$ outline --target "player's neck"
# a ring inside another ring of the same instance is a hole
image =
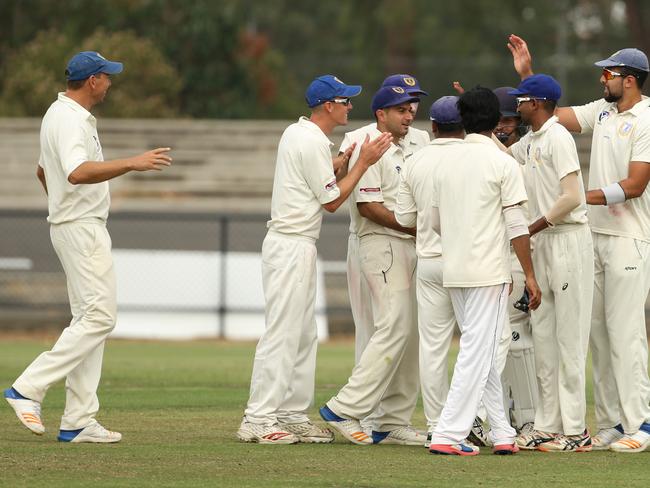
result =
[[[65,93],[65,96],[71,99],[77,103],[90,112],[94,104],[92,97],[88,94],[83,91],[85,90],[71,90],[67,89]]]
[[[326,117],[313,111],[309,119],[310,121],[319,127],[324,134],[329,136],[333,131],[338,124],[330,117]]]
[[[533,132],[539,131],[542,127],[554,114],[546,112],[540,111],[535,115],[537,116],[532,117],[531,124],[531,128]]]
[[[641,91],[637,90],[624,92],[623,96],[617,103],[617,109],[619,113],[621,113],[631,109],[635,105],[642,100],[642,95]]]

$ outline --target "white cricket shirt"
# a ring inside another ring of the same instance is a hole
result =
[[[456,156],[456,146],[464,143],[464,139],[442,138],[435,139],[415,154],[402,172],[401,182],[398,194],[395,215],[400,224],[407,227],[417,226],[416,243],[416,253],[419,258],[431,258],[443,255],[440,237],[432,228],[432,194],[431,187],[433,183],[432,177],[435,167]]]
[[[59,93],[58,98],[49,108],[42,120],[40,135],[40,155],[38,163],[44,170],[48,193],[48,221],[53,224],[90,219],[107,220],[110,206],[109,182],[73,185],[68,181],[68,177],[78,166],[87,161],[104,161],[102,149],[97,132],[95,117],[83,107],[63,93]]]
[[[441,226],[441,238],[444,255],[443,264],[443,283],[445,287],[474,287],[489,286],[511,282],[511,268],[509,247],[502,207],[514,205],[527,200],[523,179],[518,163],[510,156],[500,150],[491,139],[479,134],[467,134],[464,144],[457,144],[450,147],[449,158],[435,167],[432,177],[432,203],[439,209]]]
[[[315,239],[319,237],[322,220],[322,205],[332,201],[339,197],[340,193],[333,170],[332,156],[330,148],[333,144],[318,126],[305,117],[300,117],[299,121],[286,128],[279,143],[275,170],[271,209],[271,219],[267,223],[268,229],[276,232],[299,235]]]
[[[624,113],[619,113],[615,102],[611,103],[601,99],[582,106],[572,107],[580,124],[582,133],[593,132],[590,162],[589,181],[589,189],[598,189],[627,178],[630,161],[650,162],[650,99],[646,97]],[[648,187],[641,196],[611,206],[589,205],[588,210],[589,221],[593,232],[632,238],[650,242],[650,193]]]
[[[349,206],[351,222],[351,233],[355,229],[359,237],[372,234],[388,235],[405,239],[413,239],[411,235],[382,226],[360,215],[356,204],[363,202],[379,202],[389,210],[394,212],[399,188],[401,172],[415,152],[429,142],[428,136],[425,132],[426,141],[422,136],[422,131],[414,131],[410,128],[405,137],[396,144],[392,143],[389,148],[380,159],[365,172],[353,192],[354,197]],[[357,162],[360,153],[361,144],[358,142],[350,160],[350,168]],[[371,141],[382,134],[375,124],[373,129],[367,129]]]
[[[518,162],[523,165],[524,180],[528,197],[528,210],[533,222],[547,214],[561,194],[560,180],[569,174],[577,172],[580,189],[581,203],[560,221],[555,225],[587,223],[587,209],[584,193],[584,189],[575,142],[568,130],[558,123],[558,118],[554,116],[546,121],[537,132],[529,132],[510,148],[513,155]]]

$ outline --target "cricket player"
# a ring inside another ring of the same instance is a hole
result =
[[[111,85],[111,76],[123,71],[122,63],[107,60],[97,52],[79,52],[71,58],[66,68],[67,88],[48,109],[42,121],[40,136],[40,156],[37,169],[37,175],[47,194],[51,241],[65,272],[72,316],[71,324],[64,330],[52,349],[39,355],[3,394],[23,425],[39,436],[46,432],[41,417],[41,404],[50,386],[65,378],[66,400],[58,440],[62,442],[83,443],[115,443],[121,440],[121,434],[107,430],[95,419],[100,406],[97,395],[105,342],[116,323],[116,285],[111,250],[111,240],[106,228],[110,204],[109,180],[131,171],[162,170],[171,164],[170,148],[159,148],[131,158],[105,161],[91,109],[104,100]]]
[[[416,243],[417,265],[416,287],[418,312],[419,350],[419,368],[424,410],[428,428],[428,449],[430,442],[430,436],[436,426],[448,393],[448,354],[456,322],[449,290],[443,287],[442,270],[443,265],[442,248],[439,235],[434,232],[431,221],[432,202],[431,186],[433,172],[436,166],[455,156],[456,147],[462,144],[465,134],[457,106],[458,96],[444,96],[433,103],[430,110],[434,140],[417,152],[403,170],[395,212],[396,221],[405,227],[417,227]]]
[[[360,271],[359,246],[359,238],[357,232],[358,213],[355,208],[354,191],[349,200],[351,211],[350,233],[348,242],[347,265],[347,279],[351,310],[355,326],[355,365],[359,360],[361,355],[374,331],[370,295],[367,284]],[[401,87],[408,93],[416,97],[428,96],[427,92],[422,90],[416,78],[407,74],[395,74],[387,77],[380,86],[396,86]],[[378,125],[374,122],[346,133],[339,149],[339,155],[343,155],[352,144],[360,144],[368,134],[375,134]],[[418,141],[418,145],[424,146],[430,141],[428,132],[409,126],[408,131],[410,139]],[[416,115],[419,102],[412,102],[411,106],[414,119]]]
[[[448,288],[461,334],[460,349],[446,402],[433,434],[429,450],[432,454],[477,455],[480,448],[462,443],[470,431],[481,400],[485,406],[491,427],[490,438],[495,454],[512,454],[518,450],[514,442],[516,433],[509,423],[504,410],[500,373],[495,365],[496,349],[504,326],[510,279],[509,239],[521,262],[526,278],[526,286],[531,296],[530,305],[532,309],[538,308],[541,298],[530,256],[530,242],[525,218],[520,206],[527,198],[521,174],[516,162],[497,147],[491,139],[492,132],[500,118],[498,98],[488,89],[478,87],[461,95],[458,105],[467,137],[445,163],[436,166],[432,179],[432,223],[440,235],[444,252],[443,267],[443,284]]]
[[[347,124],[349,112],[352,108],[351,98],[361,93],[361,86],[347,85],[335,76],[325,75],[315,79],[306,90],[306,101],[311,111],[310,118],[302,117],[285,130],[279,143],[272,198],[271,218],[262,249],[262,270],[266,307],[266,328],[256,348],[249,398],[237,436],[241,441],[266,444],[325,443],[333,441],[332,432],[312,423],[306,414],[313,400],[317,337],[314,310],[316,290],[316,244],[322,223],[322,208],[332,213],[345,201],[367,169],[378,160],[391,144],[391,135],[378,132],[371,142],[368,136],[358,148],[357,163],[337,184],[328,136],[336,126]],[[356,146],[352,145],[342,156],[347,160]]]
[[[536,412],[534,431],[522,434],[516,439],[519,448],[546,451],[582,452],[592,450],[591,438],[586,426],[585,374],[593,292],[593,243],[588,225],[584,189],[576,147],[573,138],[553,114],[561,94],[561,87],[553,77],[538,73],[525,79],[509,94],[517,96],[518,110],[524,123],[530,125],[531,131],[508,149],[524,169],[524,180],[529,197],[528,207],[531,220],[529,231],[535,238],[534,266],[544,301],[531,317],[537,376],[539,381],[540,400]]]
[[[422,445],[427,437],[408,425],[416,403],[418,386],[417,325],[414,277],[416,262],[414,239],[415,229],[402,227],[395,218],[394,213],[401,172],[422,143],[411,136],[410,126],[413,120],[411,104],[420,100],[400,86],[386,86],[379,89],[373,96],[372,109],[377,121],[376,133],[387,131],[393,135],[391,147],[376,165],[363,176],[355,190],[356,212],[352,207],[352,218],[356,220],[362,274],[370,289],[374,331],[346,385],[319,410],[322,418],[354,444],[375,444]],[[360,422],[373,412],[373,428],[371,437],[363,431]],[[356,150],[351,161],[355,164]]]
[[[588,189],[586,198],[595,254],[595,279],[590,342],[593,364],[597,433],[592,439],[593,449],[610,449],[614,451],[633,453],[644,451],[650,446],[650,382],[647,369],[648,343],[645,322],[645,304],[650,284],[650,264],[648,257],[650,242],[650,195],[647,190],[650,173],[650,100],[642,95],[642,87],[650,70],[646,54],[633,47],[614,52],[610,57],[594,64],[603,70],[600,77],[604,98],[581,106],[557,108],[556,114],[560,123],[572,132],[593,132]],[[531,57],[524,39],[511,34],[509,45],[517,71],[523,80],[533,74]]]

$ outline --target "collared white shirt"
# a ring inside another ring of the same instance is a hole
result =
[[[533,222],[543,216],[547,215],[561,194],[560,180],[571,173],[577,172],[580,189],[581,203],[560,221],[556,225],[587,223],[587,209],[584,193],[584,189],[575,142],[570,133],[559,123],[557,116],[551,116],[537,132],[530,131],[510,148],[513,156],[519,163],[523,165],[524,179],[528,196],[528,210]]]
[[[393,143],[380,159],[365,172],[353,192],[354,197],[350,202],[351,232],[354,228],[359,237],[372,234],[388,235],[406,239],[413,239],[411,235],[383,226],[360,215],[356,204],[363,202],[378,202],[391,211],[395,210],[401,172],[415,152],[428,142],[428,136],[425,144],[420,131],[416,132],[409,128],[407,135],[396,144]],[[350,168],[354,165],[358,159],[362,143],[358,143],[350,160]],[[367,130],[371,141],[382,134],[374,123],[374,128]]]
[[[418,258],[431,258],[443,255],[440,237],[432,228],[432,176],[436,166],[456,157],[456,146],[464,144],[464,139],[438,137],[417,152],[402,172],[402,176],[398,194],[395,215],[399,223],[406,227],[417,226],[416,243],[416,251]]]
[[[509,246],[502,208],[523,202],[527,200],[523,179],[518,163],[510,156],[500,150],[489,137],[478,134],[467,134],[464,144],[457,144],[450,148],[449,158],[436,166],[432,176],[432,204],[439,209],[443,255],[443,283],[445,287],[477,287],[497,285],[511,282],[511,266]]]
[[[601,99],[582,106],[572,107],[580,125],[582,133],[593,132],[590,162],[589,181],[588,189],[598,189],[627,178],[630,161],[650,162],[650,99],[644,96],[641,101],[625,112],[619,113],[615,102],[610,103]],[[610,206],[590,205],[588,209],[589,221],[593,232],[632,238],[650,242],[650,193],[647,187],[645,191],[640,197]]]
[[[69,175],[80,165],[87,161],[104,161],[102,149],[97,132],[95,117],[83,107],[63,93],[59,93],[56,101],[52,103],[42,120],[40,135],[40,155],[38,163],[44,170],[48,193],[48,221],[53,224],[90,219],[107,219],[110,206],[109,182],[73,185],[68,180]]]
[[[305,117],[301,117],[298,121],[285,129],[278,146],[271,207],[271,219],[267,223],[268,228],[276,232],[299,235],[315,239],[319,237],[322,220],[322,205],[330,202],[339,197],[340,193],[333,170],[332,157],[330,148],[333,144],[318,126]]]

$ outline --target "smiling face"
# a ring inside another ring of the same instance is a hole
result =
[[[403,138],[408,132],[410,126],[414,120],[414,116],[411,107],[411,103],[402,103],[404,104],[377,110],[376,114],[377,116],[378,126],[380,130],[389,132],[397,139]]]
[[[331,112],[330,112],[333,119],[337,125],[347,125],[348,121],[348,113],[352,110],[353,106],[350,98],[337,97],[333,100],[324,103],[329,105]]]

